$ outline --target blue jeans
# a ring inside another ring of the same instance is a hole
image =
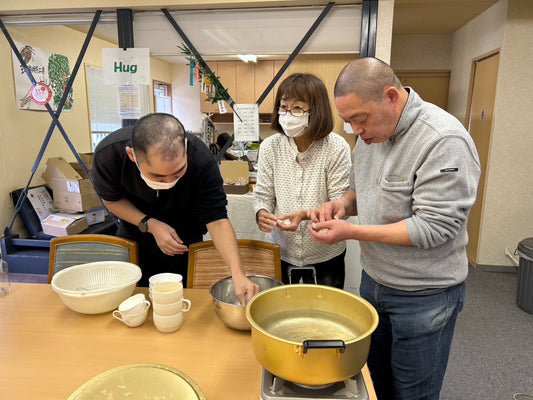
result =
[[[379,315],[379,324],[371,339],[369,358],[367,362],[378,399],[383,400],[438,400],[446,368],[457,316],[463,307],[465,294],[465,283],[442,289],[430,289],[411,292],[394,289],[378,284],[363,271],[360,288],[360,295],[375,307]]]

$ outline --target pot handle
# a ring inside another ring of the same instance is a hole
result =
[[[303,340],[303,354],[306,354],[308,349],[338,349],[340,353],[344,353],[346,349],[346,343],[342,340]]]
[[[316,271],[315,267],[311,265],[307,265],[309,266],[296,267],[298,266],[289,266],[288,268],[288,272],[289,284],[292,284],[292,271],[295,270],[310,270],[312,273],[312,277],[313,275],[315,285],[317,284]]]

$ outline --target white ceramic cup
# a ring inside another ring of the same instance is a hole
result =
[[[158,330],[162,333],[171,333],[176,331],[180,328],[183,323],[184,317],[184,313],[182,312],[173,315],[163,316],[158,314],[154,312],[153,317],[154,324]]]
[[[142,312],[150,307],[150,302],[148,301],[143,293],[139,293],[130,297],[125,300],[119,305],[118,310],[121,314],[125,313],[135,315],[133,314],[138,314]]]
[[[174,315],[181,312],[187,312],[190,310],[191,304],[190,300],[183,298],[177,302],[169,304],[161,304],[154,301],[153,308],[153,312],[161,316],[169,316]]]
[[[141,325],[146,321],[148,313],[148,307],[146,307],[145,310],[137,314],[128,314],[127,312],[123,313],[117,310],[112,311],[113,317],[122,322],[126,325],[130,327],[137,327]]]
[[[151,296],[153,303],[164,304],[170,304],[175,303],[183,299],[183,287],[181,283],[175,282],[170,282],[162,282],[155,284],[152,288]]]
[[[159,283],[164,282],[177,282],[182,284],[183,278],[183,276],[179,274],[173,273],[161,273],[153,275],[149,278],[149,288],[151,292],[152,287]]]

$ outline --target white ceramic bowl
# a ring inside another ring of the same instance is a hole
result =
[[[114,310],[126,299],[132,294],[136,284],[142,276],[141,269],[135,264],[117,261],[103,261],[83,264],[66,268],[56,273],[53,277],[51,283],[53,290],[57,292],[64,304],[75,311],[86,314],[99,314]]]

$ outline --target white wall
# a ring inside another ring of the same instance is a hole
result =
[[[507,0],[502,0],[460,29],[453,36],[452,44],[450,88],[448,106],[448,111],[464,123],[466,116],[466,110],[468,99],[468,92],[470,83],[471,65],[473,59],[491,51],[502,47],[504,39],[504,33],[506,21]]]
[[[378,15],[376,39],[376,58],[380,59],[386,63],[390,63],[393,20],[394,10],[394,0],[380,0],[378,4]]]
[[[465,121],[472,60],[494,50],[500,49],[500,59],[485,194],[478,259],[478,264],[482,266],[512,266],[511,262],[505,255],[505,249],[515,250],[520,240],[533,236],[533,199],[531,195],[533,184],[531,154],[533,147],[533,136],[530,131],[533,124],[533,117],[529,95],[533,90],[533,75],[531,66],[533,62],[530,39],[533,34],[533,8],[530,0],[501,0],[454,34],[452,50],[452,69],[448,110],[463,122]]]
[[[512,267],[512,263],[505,255],[505,249],[514,250],[521,239],[533,236],[533,198],[530,193],[533,185],[531,154],[533,147],[533,136],[530,132],[533,120],[529,95],[533,89],[533,55],[529,38],[533,37],[533,8],[530,0],[501,0],[450,36],[444,35],[415,35],[393,36],[391,66],[395,69],[451,69],[448,111],[464,123],[466,117],[472,60],[500,48],[500,62],[494,114],[494,119],[481,232],[478,264],[482,266]]]
[[[346,243],[345,270],[346,272],[344,289],[358,295],[361,277],[362,267],[360,260],[360,249],[359,242],[355,240],[348,240]],[[348,221],[353,224],[358,224],[359,222],[357,216],[348,218]]]
[[[504,254],[506,246],[513,251],[521,240],[533,236],[533,198],[532,194],[533,182],[533,164],[532,160],[533,138],[531,131],[533,120],[531,94],[533,90],[533,53],[531,45],[533,34],[533,3],[529,0],[502,0],[497,6],[507,5],[506,22],[501,52],[489,165],[487,176],[486,196],[482,224],[479,254],[479,263],[483,265],[512,265]],[[492,26],[487,31],[497,28]]]
[[[452,34],[441,34],[439,35],[394,35],[392,40],[391,59],[391,65],[394,70],[451,70],[452,66],[451,60],[452,42]]]
[[[199,84],[195,81],[193,87],[185,83],[189,81],[189,65],[172,64],[172,74],[173,78],[172,82],[173,113],[182,123],[187,131],[198,132],[203,131],[200,107],[201,102]]]

